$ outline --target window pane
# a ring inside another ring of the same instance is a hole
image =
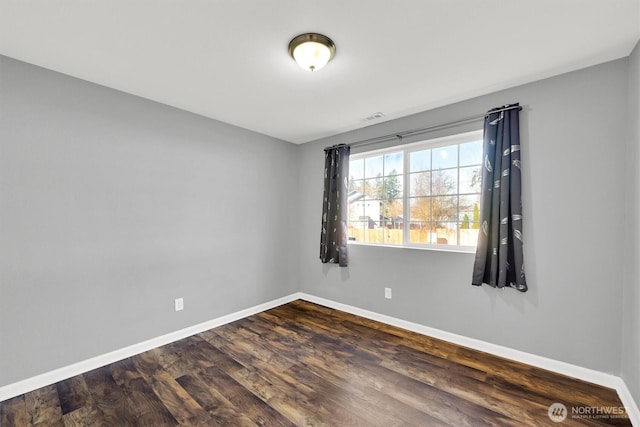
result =
[[[384,243],[384,229],[379,227],[370,227],[365,230],[365,241],[371,243]]]
[[[410,220],[413,222],[417,220],[424,221],[431,221],[431,197],[421,197],[419,198],[412,198],[410,202]]]
[[[349,192],[350,196],[349,197],[351,198],[352,193],[355,192],[362,194],[364,194],[364,181],[362,180],[355,180],[351,179],[350,181],[349,179]]]
[[[360,159],[358,160],[353,160],[349,162],[349,175],[351,180],[358,179],[363,179],[364,177],[364,159]]]
[[[430,238],[431,234],[430,223],[428,222],[416,221],[412,221],[410,224],[409,235],[409,239],[411,243],[418,243],[427,244],[431,243]]]
[[[457,169],[450,169],[446,170],[440,170],[432,172],[432,184],[431,189],[433,195],[456,194],[458,191],[458,186]]]
[[[402,228],[403,220],[403,199],[395,199],[393,200],[383,202],[382,209],[382,215],[385,222],[384,226],[392,226],[395,228]]]
[[[464,246],[477,246],[478,242],[479,229],[470,228],[472,229],[461,229],[459,236],[459,245]]]
[[[384,243],[387,244],[399,245],[403,244],[403,230],[401,229],[384,228]]]
[[[458,148],[457,144],[452,146],[448,146],[436,148],[432,150],[433,161],[432,162],[433,169],[441,169],[446,168],[457,167],[458,163]]]
[[[432,198],[432,220],[436,228],[442,224],[448,222],[457,221],[458,213],[458,209],[457,196],[438,196]]]
[[[349,199],[348,208],[348,214],[349,222],[356,222],[361,220],[361,217],[365,215],[363,198],[361,195],[357,198],[353,197]]]
[[[377,157],[366,158],[364,163],[365,165],[365,178],[372,178],[384,175],[383,174],[383,156],[375,156]]]
[[[480,201],[480,194],[474,195],[460,196],[459,207],[461,220],[459,237],[460,236],[459,244],[465,246],[476,246],[477,244],[480,225],[479,219],[480,215],[479,211]]]
[[[459,233],[459,245],[466,246],[476,246],[477,244],[479,229],[479,195],[477,196],[465,196],[460,198],[460,213],[461,219]]]
[[[386,154],[384,157],[384,175],[388,176],[391,175],[397,175],[403,173],[403,152],[398,152],[396,153]]]
[[[459,193],[463,194],[468,193],[479,193],[481,190],[481,166],[475,166],[471,167],[460,168],[459,171],[460,180],[459,185]]]
[[[363,193],[370,198],[379,198],[382,194],[383,180],[380,176],[379,178],[369,179],[364,181]]]
[[[459,200],[459,204],[460,220],[463,221],[464,219],[464,215],[468,216],[470,222],[479,222],[479,216],[480,194],[475,194],[471,195],[460,196]]]
[[[482,163],[482,139],[477,141],[461,144],[460,145],[460,166],[475,165]]]
[[[384,178],[380,194],[383,200],[389,200],[403,197],[403,189],[402,176],[391,176]]]
[[[421,173],[410,174],[410,196],[427,196],[431,194],[431,172],[421,172]]]
[[[458,228],[458,222],[447,222],[445,223],[440,223],[436,226],[435,231],[436,239],[432,243],[443,245],[457,245]]]
[[[364,211],[363,215],[362,220],[368,220],[370,223],[370,227],[378,227],[380,218],[381,212],[382,201],[377,199],[372,199],[366,198],[364,201]]]
[[[410,172],[426,171],[431,169],[430,162],[431,164],[431,149],[426,150],[410,152]]]
[[[398,200],[399,201],[394,201],[388,204],[383,204],[383,210],[387,211],[380,221],[380,227],[383,231],[384,244],[403,244],[403,220],[401,215],[393,215],[394,210],[402,212],[402,202]]]
[[[357,241],[364,242],[383,243],[383,235],[380,229],[380,212],[381,200],[362,198],[351,203],[349,207],[349,232],[348,236],[353,238]]]
[[[350,219],[348,230],[348,240],[355,241],[364,242],[366,223],[359,221],[351,221]]]

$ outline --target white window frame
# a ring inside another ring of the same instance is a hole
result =
[[[381,246],[393,248],[407,248],[471,253],[476,252],[476,246],[424,243],[410,243],[410,218],[411,208],[410,181],[411,177],[410,168],[410,152],[462,144],[483,139],[483,130],[478,130],[462,133],[415,142],[351,154],[350,161],[358,160],[403,151],[403,172],[402,176],[403,190],[402,200],[403,204],[403,244],[355,241],[349,240],[348,243],[354,245]],[[456,168],[458,175],[458,184],[460,180],[460,154],[458,150],[458,159]],[[459,186],[455,196],[460,197]]]

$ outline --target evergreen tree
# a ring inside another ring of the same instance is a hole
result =
[[[470,222],[469,217],[466,213],[463,218],[463,220],[461,224],[461,229],[469,229],[470,227]]]
[[[397,198],[400,194],[400,184],[398,179],[396,170],[395,169],[391,171],[390,176],[385,177],[382,188],[382,200],[389,202],[392,200]]]
[[[480,216],[479,207],[477,203],[475,203],[473,209],[473,229],[479,229],[480,227]]]

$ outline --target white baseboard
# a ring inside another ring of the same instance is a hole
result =
[[[304,300],[380,322],[467,347],[544,369],[603,386],[616,390],[634,426],[640,426],[640,411],[625,383],[620,377],[536,355],[483,341],[459,335],[385,315],[303,293],[298,296]]]
[[[92,370],[167,344],[199,333],[249,316],[287,303],[299,299],[301,294],[295,293],[290,295],[258,305],[183,329],[136,344],[98,356],[8,385],[0,387],[0,402]]]
[[[625,408],[633,426],[640,426],[640,409],[638,405],[634,399],[631,393],[626,384],[622,378],[617,378],[618,385],[615,388]]]
[[[634,426],[640,426],[640,411],[625,383],[620,377],[536,355],[475,339],[462,336],[426,326],[303,293],[299,292],[261,304],[149,340],[92,358],[5,386],[0,387],[0,402],[8,399],[118,361],[196,334],[252,315],[298,299],[304,300],[391,325],[460,345],[548,370],[611,388],[616,390]]]

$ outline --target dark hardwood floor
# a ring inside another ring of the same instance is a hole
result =
[[[628,418],[605,418],[584,414],[594,408],[620,408],[622,404],[614,390],[581,381],[303,301],[296,301],[135,356],[0,403],[0,426],[218,426],[421,426],[516,426],[631,425]],[[555,402],[563,403],[569,412],[566,421],[553,423],[548,415],[548,407]],[[571,414],[577,407],[582,414]]]

